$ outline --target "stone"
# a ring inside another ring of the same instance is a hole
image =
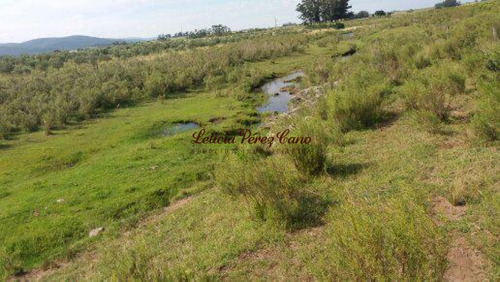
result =
[[[104,231],[104,227],[100,227],[95,229],[94,229],[89,232],[89,237],[95,237],[99,235],[100,233]]]

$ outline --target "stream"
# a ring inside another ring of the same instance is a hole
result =
[[[276,112],[283,113],[288,111],[288,103],[294,96],[288,91],[292,89],[283,89],[286,88],[292,87],[297,84],[296,80],[301,77],[305,75],[303,71],[297,71],[285,77],[275,79],[263,85],[261,88],[263,92],[269,95],[269,99],[266,104],[257,108],[258,113],[269,112]]]

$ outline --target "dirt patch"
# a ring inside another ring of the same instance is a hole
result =
[[[436,197],[433,201],[432,203],[434,212],[442,215],[447,219],[451,221],[457,221],[461,219],[461,217],[465,215],[467,211],[467,207],[465,206],[453,206],[446,198],[442,197]]]
[[[483,254],[469,243],[465,237],[461,236],[454,240],[448,252],[447,257],[449,264],[449,266],[443,278],[446,281],[485,281],[487,280],[490,267],[488,260],[484,258]],[[467,210],[467,206],[453,206],[445,197],[437,197],[432,201],[433,209],[436,214],[440,214],[451,221],[456,221],[461,219],[466,214]]]
[[[447,258],[449,262],[449,267],[444,276],[444,281],[487,281],[490,266],[488,262],[479,251],[468,243],[465,237],[458,237],[453,243],[451,248],[448,253]]]

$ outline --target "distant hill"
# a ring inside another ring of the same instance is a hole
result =
[[[110,39],[85,36],[67,36],[69,37],[51,38],[43,38],[31,40],[23,43],[14,43],[0,44],[0,56],[5,55],[16,56],[24,54],[36,54],[52,52],[56,50],[76,50],[74,49],[111,45],[116,42],[135,42],[147,40],[139,38],[125,39]]]

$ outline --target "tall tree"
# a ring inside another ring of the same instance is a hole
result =
[[[349,4],[349,0],[302,0],[297,7],[297,11],[301,14],[300,17],[302,19],[306,22],[313,23],[339,20],[340,19],[347,18],[349,15],[348,10],[352,7]]]
[[[348,18],[349,10],[351,7],[349,4],[349,0],[330,0],[328,1],[334,2],[334,7],[335,7],[333,20],[337,20],[341,19]]]
[[[298,5],[296,10],[301,14],[300,18],[306,22],[312,23],[316,23],[321,22],[321,14],[322,0],[302,0]]]

